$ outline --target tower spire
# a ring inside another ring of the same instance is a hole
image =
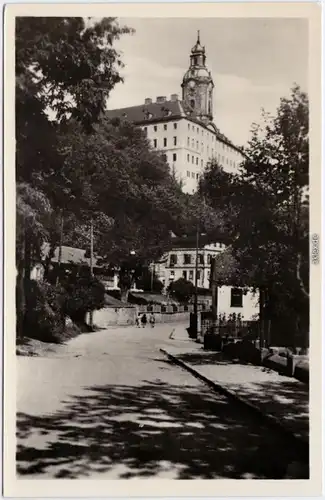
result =
[[[197,33],[197,43],[200,44],[200,30],[198,30]]]

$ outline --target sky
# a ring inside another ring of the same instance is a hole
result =
[[[135,35],[123,35],[115,47],[122,52],[122,59],[125,65],[122,71],[125,82],[117,85],[108,99],[108,108],[112,109],[142,104],[146,97],[169,96],[176,93],[181,97],[181,83],[183,76],[189,65],[189,55],[197,37],[197,30],[200,30],[201,44],[205,45],[207,58],[206,63],[214,78],[214,122],[223,134],[239,146],[245,145],[249,139],[252,122],[260,122],[261,108],[274,114],[282,96],[288,96],[294,83],[299,84],[303,90],[308,92],[308,23],[307,19],[263,18],[120,18],[118,23],[135,28]]]

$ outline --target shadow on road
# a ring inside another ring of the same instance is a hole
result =
[[[229,404],[227,398],[213,396],[204,386],[184,386],[172,385],[159,381],[145,382],[140,386],[111,385],[88,388],[84,395],[72,398],[61,411],[49,416],[33,416],[19,413],[17,417],[17,472],[22,476],[45,475],[56,478],[89,478],[96,473],[115,473],[114,477],[122,479],[158,477],[167,470],[177,479],[256,478],[280,479],[284,477],[286,467],[294,458],[294,453],[283,439],[275,436],[273,432],[262,426],[261,422],[251,420],[242,409]]]

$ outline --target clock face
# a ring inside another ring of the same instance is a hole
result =
[[[190,90],[191,89],[194,89],[195,87],[195,82],[192,80],[191,80],[188,85],[189,85]]]

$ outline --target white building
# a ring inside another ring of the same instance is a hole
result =
[[[213,95],[214,85],[212,76],[206,66],[205,47],[201,46],[199,34],[197,42],[190,52],[190,65],[183,78],[181,86],[182,90],[182,99],[180,100],[177,94],[171,95],[169,100],[164,96],[157,97],[154,103],[151,98],[146,98],[143,104],[126,108],[107,111],[108,118],[113,118],[117,117],[128,120],[143,129],[154,148],[163,151],[172,170],[183,183],[183,190],[188,193],[193,193],[197,188],[198,180],[209,160],[216,159],[223,168],[230,173],[236,171],[243,158],[243,152],[221,133],[213,122]]]

